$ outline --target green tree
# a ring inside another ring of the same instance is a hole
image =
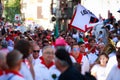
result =
[[[20,14],[20,10],[21,6],[20,4],[20,0],[6,0],[4,14],[7,21],[14,22],[14,20],[15,14]]]

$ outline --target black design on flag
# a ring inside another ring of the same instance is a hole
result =
[[[89,23],[96,23],[100,21],[96,18],[91,16],[90,19]]]

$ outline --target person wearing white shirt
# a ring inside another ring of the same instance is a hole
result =
[[[77,31],[76,33],[71,36],[77,40],[78,43],[79,39],[79,33]]]
[[[120,47],[116,53],[116,58],[118,63],[119,64],[115,65],[114,66],[109,73],[106,80],[120,80]]]
[[[34,72],[33,65],[32,64],[32,60],[30,55],[32,51],[32,46],[29,41],[25,40],[22,39],[22,40],[17,41],[17,42],[14,47],[14,49],[16,49],[20,51],[23,55],[23,60],[22,65],[20,71],[20,73],[24,76],[26,80],[34,80],[34,75],[35,77]]]
[[[94,65],[91,70],[91,74],[95,77],[96,77],[97,80],[105,80],[106,79],[106,75],[105,72],[106,66],[108,59],[108,55],[104,54],[106,53],[101,53],[99,56],[98,61],[99,59],[99,63]]]
[[[116,65],[117,65],[116,52],[118,47],[119,49],[120,45],[120,42],[118,42],[116,46],[116,50],[115,50],[108,55],[109,57],[109,58],[106,68],[106,72],[105,70],[106,74],[106,78],[115,64]]]
[[[98,46],[94,38],[90,38],[88,41],[88,44],[86,44],[86,48],[85,51],[87,54],[86,55],[89,61],[90,67],[92,67],[97,59],[98,57],[98,50],[96,49]]]
[[[33,45],[33,49],[32,56],[33,60],[32,58],[32,63],[33,65],[38,64],[40,63],[38,63],[39,61],[39,57],[40,47],[36,44],[37,45]]]
[[[85,54],[85,46],[84,42],[80,42],[82,43],[79,43],[79,45],[76,43],[73,44],[72,49],[72,53],[71,54],[75,59],[77,63],[81,64],[81,73],[84,74],[87,72],[89,72],[90,67],[88,59]]]
[[[60,73],[60,72],[56,67],[54,64],[54,62],[55,50],[51,47],[53,46],[45,46],[42,51],[43,51],[43,55],[38,59],[40,59],[40,63],[34,66],[35,74],[35,80],[54,80],[53,77],[54,74],[56,79],[59,77]]]
[[[18,51],[16,50],[11,51],[10,53],[8,53],[6,61],[9,69],[5,71],[5,76],[3,77],[7,78],[4,80],[25,80],[22,74],[19,73],[19,71],[21,67],[22,59],[23,55]]]

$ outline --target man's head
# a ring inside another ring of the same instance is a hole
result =
[[[51,63],[53,61],[55,54],[55,50],[51,47],[53,46],[45,46],[42,51],[43,51],[42,54],[42,56],[47,63]]]
[[[64,49],[60,48],[62,49],[58,49],[55,53],[55,64],[57,68],[61,71],[62,69],[67,67],[72,66],[72,62],[68,52]]]
[[[95,39],[94,38],[90,38],[88,41],[90,45],[90,46],[94,46],[96,43]]]
[[[79,45],[76,43],[74,43],[72,47],[72,53],[73,57],[78,58],[80,51]]]
[[[16,50],[20,51],[23,55],[23,59],[28,57],[30,55],[32,48],[32,46],[29,41],[25,40],[21,40],[17,41],[17,42],[14,47]]]
[[[85,53],[85,51],[86,47],[84,42],[80,42],[78,43],[80,48],[80,53]]]
[[[101,52],[104,50],[105,46],[105,44],[103,43],[99,43],[98,46],[98,51],[102,51]]]
[[[36,59],[40,56],[39,55],[40,48],[37,44],[33,46],[33,51],[32,55],[34,59]]]
[[[18,51],[16,50],[14,50],[8,53],[6,58],[8,58],[6,60],[7,64],[10,69],[16,69],[16,67],[19,71],[21,67],[21,64],[23,55]]]

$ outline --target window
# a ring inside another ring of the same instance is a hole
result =
[[[38,0],[38,2],[42,2],[42,0]]]
[[[41,14],[42,12],[42,7],[38,6],[40,7],[37,7],[37,18],[39,19],[43,18],[43,15]]]

